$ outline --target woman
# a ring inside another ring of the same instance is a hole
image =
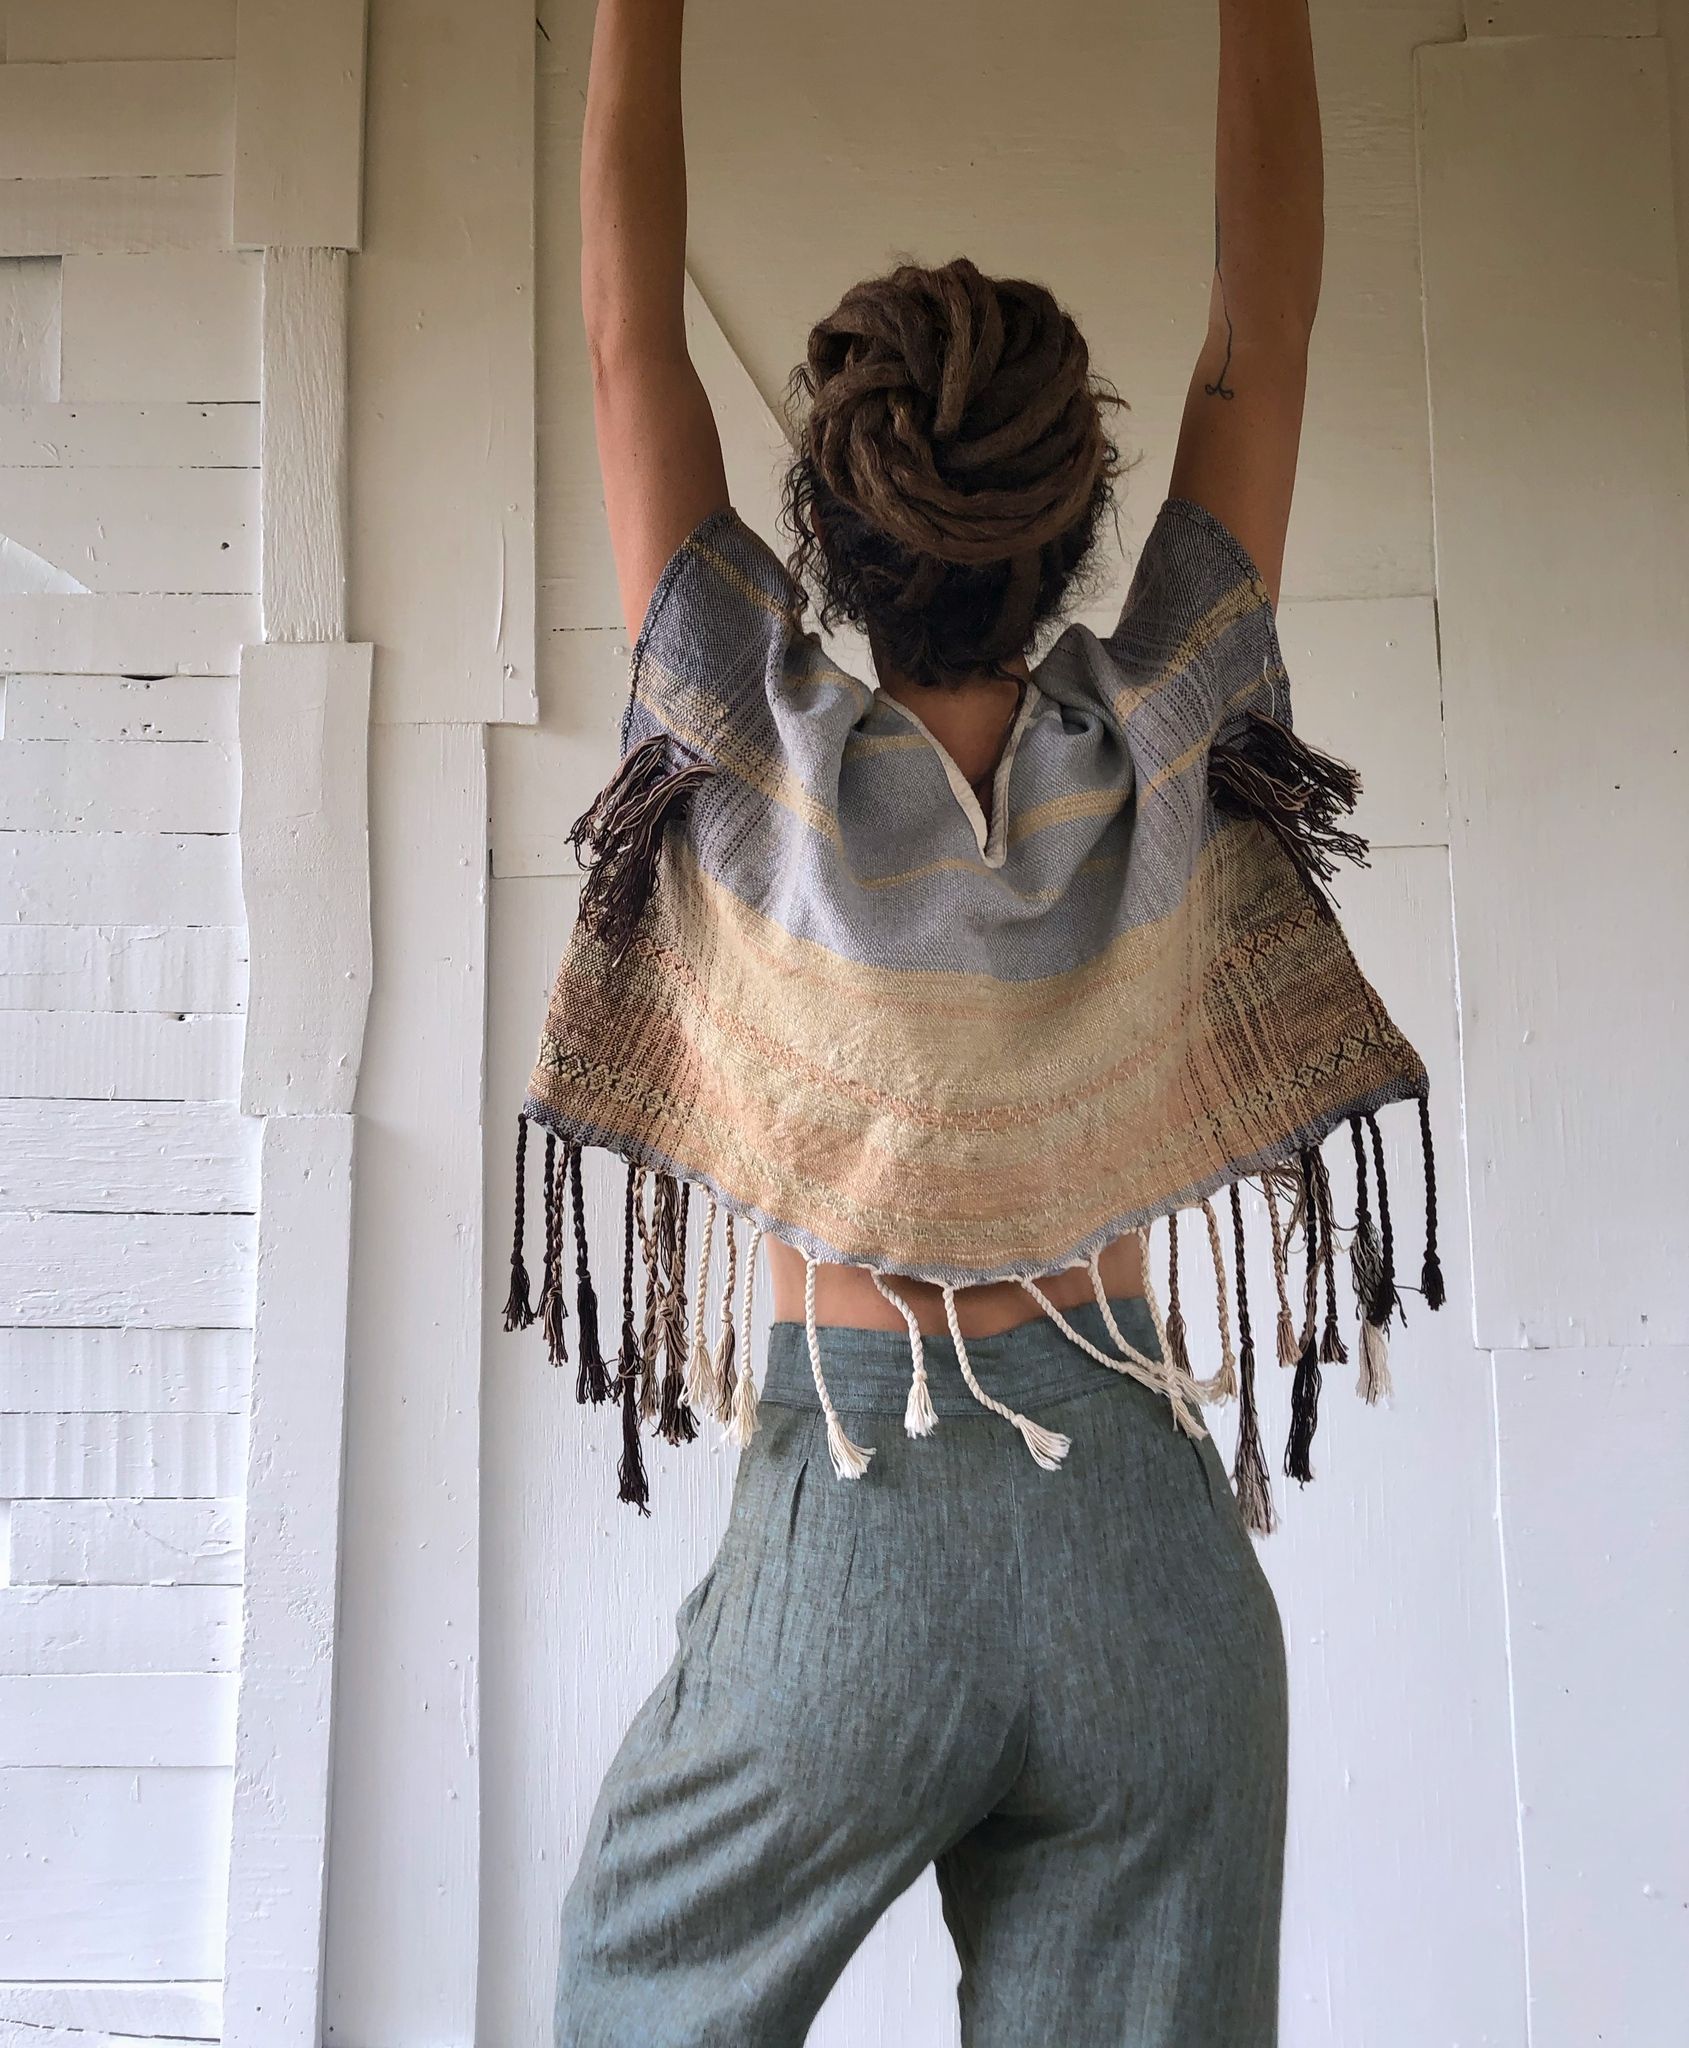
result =
[[[1286,1757],[1284,1650],[1276,1607],[1195,1399],[1227,1390],[1191,1376],[1179,1325],[1151,1306],[1139,1233],[1127,1229],[1038,1280],[1009,1258],[1000,1277],[956,1285],[948,1263],[814,1257],[825,1233],[757,1226],[739,1268],[745,1341],[756,1244],[766,1243],[775,1303],[762,1389],[725,1308],[717,1387],[746,1444],[723,1548],[680,1612],[677,1658],[634,1722],[604,1784],[565,1911],[555,2038],[570,2048],[795,2044],[874,1920],[931,1863],[960,1955],[963,2037],[973,2047],[1259,2048],[1275,2040]],[[826,733],[842,828],[874,762],[938,760],[987,872],[1003,877],[1005,945],[1057,931],[1015,860],[1031,824],[1008,800],[1061,737],[1114,748],[1119,732],[1084,706],[1079,661],[1121,663],[1197,599],[1225,623],[1244,684],[1279,675],[1273,628],[1322,256],[1322,152],[1305,0],[1220,0],[1216,270],[1168,493],[1116,636],[1065,635],[1059,658],[1026,651],[1076,588],[1119,467],[1080,335],[1046,291],[956,262],[864,282],[815,330],[793,390],[808,401],[786,509],[829,619],[856,618],[874,647],[876,691],[816,664],[768,686],[786,756],[743,761],[709,675],[684,702],[710,732],[703,751],[749,786],[812,773]],[[682,666],[711,632],[724,669],[740,657],[710,613],[687,613],[707,556],[718,603],[777,609],[767,552],[732,513],[715,425],[685,344],[680,0],[598,0],[583,154],[583,294],[606,508],[635,664]],[[581,1398],[624,1398],[623,1498],[644,1507],[640,1415],[684,1441],[696,1377],[637,1380],[631,1265],[643,1238],[652,1282],[645,1348],[686,1285],[685,1213],[664,1212],[668,1251],[652,1265],[641,1169],[629,1167],[621,1372],[603,1367],[579,1207],[579,1143],[602,1143],[610,1109],[568,1113],[538,1085],[527,1111],[569,1139],[581,1257]],[[579,828],[607,873],[637,842],[654,861],[665,812],[704,770],[691,758],[660,785],[623,774],[617,824],[604,803]],[[1129,767],[1079,881],[1112,916],[1133,824]],[[562,1177],[547,1141],[547,1328],[561,1357]],[[1313,1325],[1318,1213],[1308,1227],[1308,1333],[1297,1374],[1303,1478],[1319,1367]],[[788,839],[763,892],[803,932],[804,871]],[[1402,1073],[1367,1084],[1358,1114],[1411,1091],[1414,1062],[1402,1048]],[[939,906],[964,967],[972,898]],[[519,1214],[511,1319],[530,1321]],[[603,887],[593,931],[634,927]],[[699,1173],[713,1223],[729,1172]],[[1241,1336],[1251,1348],[1235,1187]],[[545,1073],[581,1079],[555,1036]],[[769,716],[756,657],[748,662],[757,717]]]

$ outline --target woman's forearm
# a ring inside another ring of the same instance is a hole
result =
[[[1323,172],[1321,130],[1307,0],[1219,0],[1220,44],[1216,160],[1216,315],[1229,322],[1234,359],[1257,349],[1305,349],[1319,301],[1323,256]]]
[[[597,0],[581,159],[582,306],[589,347],[596,358],[627,348],[685,348],[684,291],[686,188],[681,92],[681,53],[684,0]]]

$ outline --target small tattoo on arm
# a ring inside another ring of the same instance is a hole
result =
[[[1235,397],[1235,387],[1227,386],[1226,377],[1231,361],[1233,342],[1233,327],[1226,296],[1225,280],[1221,264],[1220,229],[1218,205],[1216,200],[1215,215],[1215,247],[1214,270],[1220,289],[1222,313],[1226,323],[1226,346],[1225,355],[1214,382],[1203,385],[1205,395],[1229,400]]]

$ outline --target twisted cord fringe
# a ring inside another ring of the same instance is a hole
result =
[[[813,1379],[826,1423],[826,1434],[833,1469],[839,1479],[858,1479],[865,1473],[875,1450],[857,1445],[848,1436],[830,1398],[823,1375],[815,1307],[815,1283],[816,1261],[805,1253],[805,1326]]]
[[[964,1382],[980,1404],[1009,1422],[1020,1434],[1035,1462],[1046,1470],[1056,1470],[1071,1448],[1071,1441],[1065,1435],[1045,1428],[987,1394],[974,1374],[960,1326],[953,1285],[945,1283],[942,1290],[946,1315]]]
[[[903,1315],[910,1338],[912,1367],[911,1385],[905,1408],[904,1427],[909,1436],[919,1438],[931,1435],[936,1427],[937,1419],[930,1395],[924,1356],[924,1342],[917,1315],[909,1303],[889,1287],[877,1269],[869,1268],[870,1274],[877,1291]]]

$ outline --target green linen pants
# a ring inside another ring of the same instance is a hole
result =
[[[1211,1439],[1183,1434],[1160,1395],[1095,1363],[1043,1317],[966,1348],[985,1391],[1072,1440],[1058,1469],[1041,1469],[1015,1430],[967,1391],[950,1339],[925,1341],[936,1430],[912,1440],[901,1424],[911,1365],[907,1336],[826,1326],[819,1331],[827,1389],[852,1439],[876,1452],[863,1477],[840,1481],[832,1469],[802,1324],[771,1326],[760,1425],[740,1463],[728,1526],[713,1563],[679,1608],[675,1659],[635,1717],[603,1783],[564,1910],[555,2013],[556,2048],[783,2048],[800,2043],[844,1965],[889,1904],[932,1863],[960,1961],[961,2040],[970,2048],[1264,2048],[1275,2044],[1288,1746],[1281,1617]],[[1125,1336],[1151,1358],[1159,1354],[1146,1302],[1125,1296],[1110,1303]],[[1100,1311],[1087,1305],[1067,1317],[1091,1342],[1110,1348]]]

